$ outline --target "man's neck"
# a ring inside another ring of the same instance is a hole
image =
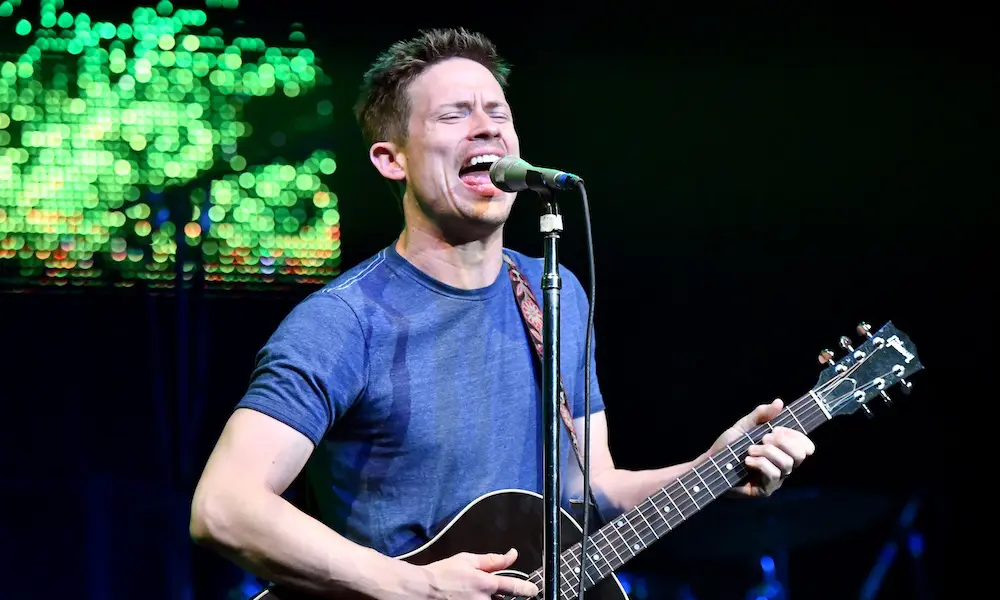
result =
[[[450,286],[462,289],[477,289],[487,287],[496,280],[502,265],[502,229],[483,239],[457,244],[450,243],[439,233],[424,228],[407,225],[396,243],[396,249],[406,260],[428,275]]]

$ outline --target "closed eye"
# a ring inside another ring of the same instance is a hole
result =
[[[454,122],[468,117],[471,111],[469,110],[465,110],[460,112],[451,112],[443,114],[438,118],[442,121],[449,122]],[[511,119],[510,115],[506,112],[502,111],[491,111],[489,114],[491,118],[497,121],[507,122]]]

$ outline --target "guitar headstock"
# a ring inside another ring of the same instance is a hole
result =
[[[868,404],[873,398],[880,398],[888,403],[892,401],[886,390],[899,384],[903,392],[908,394],[912,385],[906,378],[924,368],[917,355],[915,347],[906,334],[897,329],[890,321],[874,332],[867,323],[861,323],[856,330],[865,340],[855,347],[847,336],[840,337],[840,345],[847,353],[837,360],[831,350],[825,350],[819,354],[819,363],[827,365],[811,392],[824,407],[829,417],[853,413],[860,408],[870,415]]]

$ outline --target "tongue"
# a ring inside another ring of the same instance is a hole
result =
[[[499,190],[493,186],[487,171],[478,171],[464,174],[460,177],[462,182],[479,193],[485,195],[495,195]]]

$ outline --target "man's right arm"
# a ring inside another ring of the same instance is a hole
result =
[[[315,295],[292,310],[261,350],[246,394],[232,414],[208,460],[193,496],[190,529],[193,540],[214,549],[245,569],[269,581],[319,597],[386,600],[451,599],[486,600],[497,592],[530,597],[537,594],[537,588],[528,582],[492,573],[510,567],[517,553],[480,555],[460,554],[426,566],[412,565],[352,542],[293,506],[281,496],[305,465],[316,444],[365,387],[367,342],[355,313],[341,298],[327,294]]]
[[[298,509],[281,496],[303,467],[313,448],[312,442],[293,428],[252,409],[240,408],[233,412],[208,460],[195,492],[192,504],[190,531],[193,540],[217,551],[245,569],[265,579],[321,597],[394,599],[426,596],[430,583],[425,569],[380,554],[350,541]]]

